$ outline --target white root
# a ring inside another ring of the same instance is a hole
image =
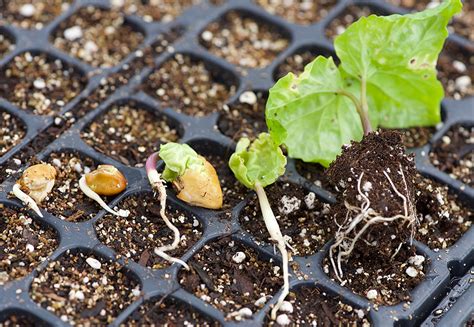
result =
[[[19,184],[15,183],[12,190],[13,194],[26,205],[31,209],[39,216],[43,219],[43,215],[40,210],[36,202],[27,194],[22,191]]]
[[[273,308],[271,312],[271,319],[275,321],[278,312],[289,292],[289,272],[288,253],[286,247],[287,243],[281,232],[277,221],[274,215],[263,187],[257,183],[255,187],[263,217],[266,227],[272,240],[276,242],[276,245],[282,256],[282,262],[284,285],[281,293],[278,299],[278,301]]]
[[[379,213],[370,208],[371,203],[368,197],[361,191],[361,184],[364,173],[360,175],[357,186],[359,194],[363,200],[360,207],[353,206],[346,202],[345,203],[348,213],[343,224],[339,225],[339,229],[336,233],[335,242],[330,248],[329,253],[331,264],[338,280],[342,282],[343,273],[342,266],[342,261],[351,254],[357,241],[361,239],[362,236],[370,226],[379,223],[392,222],[396,220],[408,221],[408,226],[412,225],[412,235],[414,232],[414,228],[416,220],[416,216],[413,203],[409,202],[406,196],[401,193],[395,186],[388,173],[384,171],[384,174],[394,191],[403,201],[404,213],[396,215],[392,217],[384,217]],[[408,194],[408,187],[401,165],[399,172],[402,178],[405,188],[405,190]],[[348,236],[363,222],[362,228],[358,231],[354,237]],[[355,217],[350,220],[350,213],[355,213]],[[336,261],[333,252],[338,251]],[[400,245],[395,252],[394,256],[399,252]]]
[[[98,203],[103,209],[112,214],[121,217],[128,217],[129,213],[120,211],[119,212],[115,211],[106,204],[98,194],[91,189],[90,188],[87,184],[85,176],[82,176],[79,181],[79,187],[84,194],[90,198]]]
[[[154,250],[155,254],[170,262],[181,264],[186,270],[190,270],[189,266],[183,261],[177,258],[170,256],[164,252],[171,251],[177,248],[179,244],[180,240],[180,233],[178,229],[168,218],[166,214],[166,203],[167,197],[165,185],[162,181],[161,175],[154,169],[148,171],[147,175],[150,183],[154,189],[158,191],[160,203],[160,215],[163,220],[167,226],[169,228],[173,231],[174,237],[172,244],[159,247]]]

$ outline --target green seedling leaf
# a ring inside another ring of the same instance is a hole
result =
[[[257,139],[251,145],[249,139],[243,138],[238,142],[235,153],[230,157],[229,166],[238,180],[244,185],[251,189],[255,189],[257,184],[263,188],[275,182],[280,176],[284,174],[286,163],[286,158],[283,154],[279,146],[274,141],[270,135],[266,133],[261,133]]]
[[[271,88],[266,108],[266,118],[270,133],[276,142],[287,147],[289,156],[309,162],[318,162],[327,167],[340,152],[342,146],[352,140],[359,141],[363,135],[362,116],[366,116],[366,120],[372,127],[401,128],[436,125],[440,120],[440,103],[444,95],[441,84],[436,78],[436,62],[448,33],[446,27],[452,16],[462,9],[461,0],[447,0],[437,7],[423,12],[403,16],[397,15],[382,17],[372,16],[364,18],[353,24],[335,40],[336,53],[342,63],[338,68],[331,58],[318,57],[305,67],[304,73],[297,77],[291,73],[281,79]]]
[[[187,169],[198,170],[196,171],[203,170],[205,162],[189,145],[185,144],[169,143],[160,146],[159,156],[165,163],[165,167],[161,177],[166,181],[169,182],[175,181],[179,176],[183,176]]]

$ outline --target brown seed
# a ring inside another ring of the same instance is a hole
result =
[[[97,169],[92,172],[85,175],[87,185],[96,193],[100,195],[109,196],[117,195],[123,191],[127,186],[127,181],[125,177],[118,169],[111,165],[99,165]]]
[[[18,182],[22,188],[27,190],[29,196],[34,199],[36,203],[41,203],[51,191],[54,186],[56,175],[56,171],[54,167],[49,164],[37,164],[26,169],[22,176]]]

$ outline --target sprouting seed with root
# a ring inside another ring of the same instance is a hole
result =
[[[147,175],[152,188],[158,192],[160,203],[160,215],[167,226],[173,231],[174,237],[172,244],[167,245],[155,248],[154,253],[168,261],[177,263],[189,270],[188,265],[180,259],[169,256],[166,252],[174,250],[178,247],[180,240],[180,233],[178,229],[168,218],[166,214],[166,201],[167,197],[165,185],[163,181],[171,182],[177,192],[177,197],[182,200],[192,205],[212,209],[218,209],[222,207],[223,201],[222,189],[216,172],[214,168],[206,159],[199,155],[189,146],[185,144],[170,143],[160,146],[160,151],[151,155],[147,160],[146,165]],[[157,163],[160,157],[165,163],[165,168],[162,176],[157,170]]]
[[[52,190],[54,186],[57,172],[54,167],[49,164],[38,164],[27,168],[21,177],[13,187],[12,191],[14,195],[35,212],[38,216],[43,217],[43,216],[38,206],[47,196]]]
[[[116,195],[124,191],[127,186],[127,181],[124,175],[115,167],[111,165],[99,165],[97,169],[81,177],[79,181],[79,187],[84,194],[95,201],[104,209],[111,214],[121,217],[128,217],[128,212],[121,210],[115,211],[108,206],[99,195],[110,196]]]

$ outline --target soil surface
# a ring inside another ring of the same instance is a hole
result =
[[[21,312],[23,313],[14,313],[7,316],[3,319],[0,319],[0,326],[3,327],[17,327],[36,326],[40,327],[48,325],[43,322],[36,317],[26,313]]]
[[[136,281],[128,277],[125,271],[119,264],[105,260],[91,253],[73,253],[68,251],[57,260],[50,263],[33,281],[30,292],[32,299],[44,308],[56,314],[63,322],[86,325],[104,325],[109,324],[129,305],[140,295],[140,286]]]
[[[368,16],[372,14],[377,14],[382,15],[385,13],[374,11],[374,9],[368,6],[363,6],[349,5],[344,11],[344,12],[332,20],[325,30],[325,34],[328,39],[333,40],[337,36],[341,34],[345,31],[347,27],[358,20],[362,17]]]
[[[84,79],[75,68],[69,67],[58,59],[51,58],[44,54],[37,55],[27,52],[15,57],[15,58],[7,64],[5,68],[0,71],[0,96],[6,99],[17,106],[22,109],[31,111],[36,114],[43,115],[53,114],[61,110],[63,106],[79,94],[84,87],[85,83]]]
[[[236,11],[231,11],[219,20],[209,24],[201,34],[200,43],[212,53],[236,65],[253,68],[260,68],[269,65],[276,57],[276,56],[288,46],[289,42],[288,38],[279,31],[277,26],[270,25],[262,21],[258,21],[252,17]]]
[[[243,308],[249,308],[253,314],[257,312],[270,296],[275,294],[282,286],[282,279],[279,265],[260,258],[255,250],[227,237],[212,241],[201,250],[188,262],[192,270],[188,271],[180,270],[179,281],[185,289],[223,312],[227,320],[244,320],[248,317],[236,313]]]
[[[55,18],[68,9],[72,1],[73,0],[37,0],[33,1],[29,0],[23,0],[7,1],[9,0],[0,2],[0,21],[5,21],[9,23],[25,29],[41,29]]]
[[[295,165],[297,172],[303,177],[310,181],[317,186],[322,187],[329,191],[334,192],[334,188],[328,179],[325,173],[325,169],[322,165],[314,163],[307,163],[301,160],[296,160]]]
[[[129,258],[143,266],[150,267],[154,269],[165,268],[171,264],[155,254],[154,249],[158,247],[171,244],[173,241],[173,233],[166,225],[162,219],[159,212],[160,208],[158,198],[150,194],[142,194],[130,197],[119,203],[119,208],[130,211],[129,217],[125,218],[114,216],[110,214],[105,215],[102,219],[97,222],[96,227],[97,234],[100,241],[116,251],[119,257]],[[168,251],[167,254],[180,258],[192,245],[198,241],[202,234],[202,227],[199,221],[190,213],[172,208],[168,206],[167,211],[167,216],[179,230],[181,235],[181,240],[177,249],[173,251]]]
[[[265,119],[265,106],[267,99],[267,94],[260,92],[246,91],[241,95],[236,103],[224,106],[224,110],[221,112],[218,124],[219,129],[222,133],[236,141],[243,137],[247,137],[254,140],[261,132],[267,131]]]
[[[225,103],[232,94],[235,93],[235,85],[231,82],[233,79],[215,67],[209,65],[202,61],[183,54],[176,54],[150,75],[143,86],[144,90],[152,96],[157,98],[161,103],[162,108],[170,107],[175,110],[193,116],[203,116],[222,110]],[[180,85],[179,89],[175,85]]]
[[[147,302],[141,306],[129,316],[129,318],[123,326],[194,326],[201,327],[216,326],[221,326],[220,323],[213,321],[186,304],[179,302],[171,298],[162,299],[164,298]]]
[[[10,51],[13,50],[14,46],[11,41],[10,38],[3,34],[0,34],[0,59],[6,54]]]
[[[435,146],[430,154],[430,159],[434,166],[448,174],[453,178],[457,179],[474,188],[474,127],[455,126],[447,132]]]
[[[415,148],[423,146],[427,144],[430,140],[436,130],[434,127],[412,127],[414,128],[403,129],[399,129],[395,130],[402,134],[402,141],[403,145],[407,148]]]
[[[296,53],[285,59],[285,61],[277,67],[274,78],[276,81],[290,72],[293,72],[296,76],[303,72],[305,66],[309,63],[316,58],[317,54],[316,51],[306,50],[305,51]]]
[[[177,141],[178,137],[177,130],[173,128],[169,120],[166,116],[157,113],[140,107],[140,105],[133,103],[127,104],[115,104],[103,115],[95,119],[85,130],[81,136],[86,142],[97,150],[127,165],[132,166],[143,167],[146,160],[150,153],[158,151],[161,144]]]
[[[437,67],[438,71],[438,79],[442,82],[447,96],[458,100],[465,97],[474,95],[474,50],[459,46],[452,42],[447,42],[439,58]]]
[[[280,16],[293,23],[306,25],[315,23],[327,16],[331,9],[337,4],[337,0],[306,0],[302,1],[268,0],[256,0],[254,1],[272,14]]]
[[[407,245],[402,246],[395,257],[390,258],[383,254],[380,249],[380,245],[376,246],[366,244],[366,242],[355,247],[349,259],[343,264],[344,280],[343,285],[349,288],[354,292],[362,296],[367,298],[374,303],[380,305],[395,305],[401,302],[410,300],[410,291],[418,285],[423,279],[429,264],[428,259],[417,254],[416,249]],[[332,279],[337,280],[329,260],[326,256],[324,263],[323,269]],[[419,265],[414,264],[419,262],[422,261]]]
[[[114,10],[107,10],[89,6],[79,10],[76,14],[60,24],[59,28],[54,32],[52,43],[58,48],[82,60],[95,67],[111,67],[116,65],[132,52],[141,44],[144,39],[144,35],[127,23],[123,14]]]
[[[417,203],[416,205],[420,224],[417,228],[417,232],[415,238],[426,244],[433,249],[444,249],[454,244],[472,225],[474,221],[474,209],[467,206],[467,203],[463,203],[454,193],[448,192],[448,187],[435,182],[426,178],[418,176],[417,181]]]
[[[333,326],[357,326],[366,327],[370,326],[367,310],[359,309],[351,305],[342,302],[340,298],[329,294],[315,287],[305,286],[291,292],[285,300],[292,304],[293,312],[284,312],[282,309],[280,314],[286,315],[291,322],[290,325],[295,327],[312,326],[322,326],[326,327]],[[265,324],[267,326],[283,326],[276,322],[272,321],[267,317]]]
[[[282,233],[285,237],[289,237],[289,243],[294,247],[297,252],[291,254],[303,256],[310,255],[315,253],[328,241],[332,238],[337,228],[334,224],[333,220],[328,217],[329,211],[329,205],[325,205],[316,198],[314,193],[309,192],[295,184],[278,182],[269,186],[265,190],[271,206],[279,224]],[[240,215],[240,223],[242,227],[254,237],[257,243],[271,243],[269,234],[265,226],[260,209],[257,196],[254,194]]]
[[[24,277],[28,274],[48,257],[58,246],[58,241],[56,232],[51,228],[45,228],[33,220],[24,209],[20,210],[9,208],[0,203],[0,285],[4,285],[7,282]]]
[[[26,133],[23,123],[18,119],[14,116],[8,112],[0,111],[0,155],[4,154],[19,143],[20,143],[22,139]]]
[[[47,198],[41,203],[40,207],[42,207],[50,213],[61,219],[73,222],[79,222],[88,220],[101,210],[101,207],[94,201],[86,196],[79,188],[79,179],[86,173],[96,169],[98,165],[91,159],[77,154],[64,152],[62,153],[52,153],[47,162],[56,168],[57,174],[54,188]],[[106,203],[110,202],[111,198],[102,197]]]
[[[169,23],[177,17],[181,15],[183,11],[194,5],[201,3],[201,0],[149,0],[145,1],[137,0],[126,0],[122,1],[112,1],[112,5],[117,9],[124,10],[128,14],[141,16],[145,22],[159,21],[163,23]]]

